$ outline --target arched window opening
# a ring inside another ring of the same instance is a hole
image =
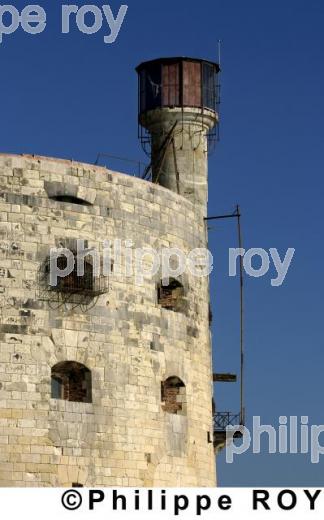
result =
[[[184,288],[182,284],[178,280],[174,279],[170,279],[168,284],[164,285],[162,280],[157,288],[158,298],[158,304],[162,307],[166,309],[172,310],[176,312],[182,312],[184,309]]]
[[[92,402],[92,390],[91,371],[85,366],[80,363],[69,361],[59,363],[52,368],[51,373],[51,397],[57,399],[65,400],[75,402],[81,402],[88,403]]]
[[[161,383],[161,391],[162,409],[166,412],[172,414],[179,414],[186,415],[186,389],[185,385],[181,379],[173,375]]]
[[[92,206],[93,205],[89,202],[83,199],[81,199],[75,196],[69,195],[54,195],[49,197],[51,198],[49,199],[59,202],[66,203],[70,203],[80,205],[88,206]]]

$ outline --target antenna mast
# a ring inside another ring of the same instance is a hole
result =
[[[221,68],[221,46],[222,42],[219,38],[218,43],[218,63]]]

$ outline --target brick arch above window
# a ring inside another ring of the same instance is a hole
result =
[[[162,279],[157,285],[157,299],[158,305],[165,309],[170,310],[176,312],[180,312],[185,313],[187,309],[186,301],[185,296],[185,290],[183,285],[178,279],[170,278],[167,283]]]
[[[74,361],[65,361],[59,363],[52,367],[51,372],[51,397],[57,399],[75,402],[92,403],[92,380],[91,371],[86,366]]]
[[[179,377],[175,376],[171,376],[165,380],[161,384],[161,393],[162,409],[166,412],[172,414],[186,415],[187,408],[186,405],[186,387],[183,381]]]

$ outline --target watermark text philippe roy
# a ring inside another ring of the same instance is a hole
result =
[[[93,277],[106,276],[135,277],[135,284],[142,285],[145,279],[152,279],[159,274],[164,285],[168,285],[170,278],[178,278],[186,272],[194,277],[208,277],[213,270],[214,262],[213,256],[207,248],[197,248],[186,251],[176,247],[165,247],[158,250],[148,246],[139,248],[135,248],[132,240],[124,240],[117,239],[104,241],[100,251],[95,248],[86,248],[84,240],[77,240],[77,250],[73,252],[66,248],[52,248],[50,252],[50,285],[55,286],[59,278],[64,278],[76,270],[78,276],[83,276],[85,271],[85,263],[90,257],[93,270]],[[265,276],[270,269],[271,259],[276,272],[276,277],[271,280],[271,286],[278,287],[282,285],[286,277],[296,249],[289,248],[282,259],[277,249],[270,248],[269,253],[260,247],[247,250],[231,248],[229,252],[229,277],[238,276],[238,258],[243,257],[243,269],[247,275],[256,278]],[[64,269],[58,259],[63,255],[66,259]],[[257,258],[262,262],[256,267],[253,263]]]

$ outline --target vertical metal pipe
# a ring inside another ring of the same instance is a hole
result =
[[[244,256],[240,255],[240,317],[240,354],[241,358],[240,379],[240,397],[241,403],[240,416],[240,420],[242,426],[245,422],[244,393],[244,332],[243,328],[244,308],[244,302],[243,293],[244,289],[243,268],[243,257]],[[237,204],[236,213],[237,211],[237,216],[238,238],[239,248],[242,249],[242,243],[241,220],[240,208]]]

